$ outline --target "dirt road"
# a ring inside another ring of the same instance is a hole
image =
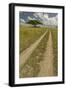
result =
[[[30,56],[35,49],[38,45],[40,42],[44,37],[48,31],[46,31],[38,40],[25,50],[19,55],[19,65],[24,64],[26,61]]]
[[[38,76],[40,77],[44,76],[42,77],[47,76],[53,76],[53,53],[52,40],[52,36],[50,31],[49,33],[49,38],[47,44],[46,50],[44,54],[43,60],[44,61],[40,62],[40,65],[41,69]]]

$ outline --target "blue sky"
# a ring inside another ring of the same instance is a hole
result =
[[[51,13],[37,12],[22,12],[22,10],[19,14],[20,22],[23,23],[24,23],[30,20],[39,20],[45,25],[58,25],[58,14],[56,13]]]

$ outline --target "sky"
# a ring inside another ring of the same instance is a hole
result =
[[[45,25],[50,25],[57,26],[58,24],[58,14],[56,13],[51,13],[37,12],[21,12],[23,11],[19,12],[20,23],[25,23],[29,21],[30,20],[38,20],[42,22],[44,26]]]

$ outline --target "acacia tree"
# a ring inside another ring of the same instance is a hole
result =
[[[35,27],[37,27],[37,25],[41,24],[42,26],[42,22],[41,22],[38,20],[30,20],[26,23],[31,24]]]

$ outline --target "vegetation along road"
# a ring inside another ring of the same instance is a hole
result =
[[[44,77],[49,76],[57,76],[57,66],[58,68],[57,64],[58,66],[57,59],[57,51],[58,53],[57,48],[57,29],[55,28],[48,28],[50,29],[43,27],[45,28],[29,28],[23,27],[21,28],[25,30],[21,31],[23,30],[19,31],[22,32],[19,34],[23,34],[20,38],[20,49],[19,62],[19,66],[20,78],[29,77],[42,77],[46,76]],[[22,42],[23,40],[23,44]]]

